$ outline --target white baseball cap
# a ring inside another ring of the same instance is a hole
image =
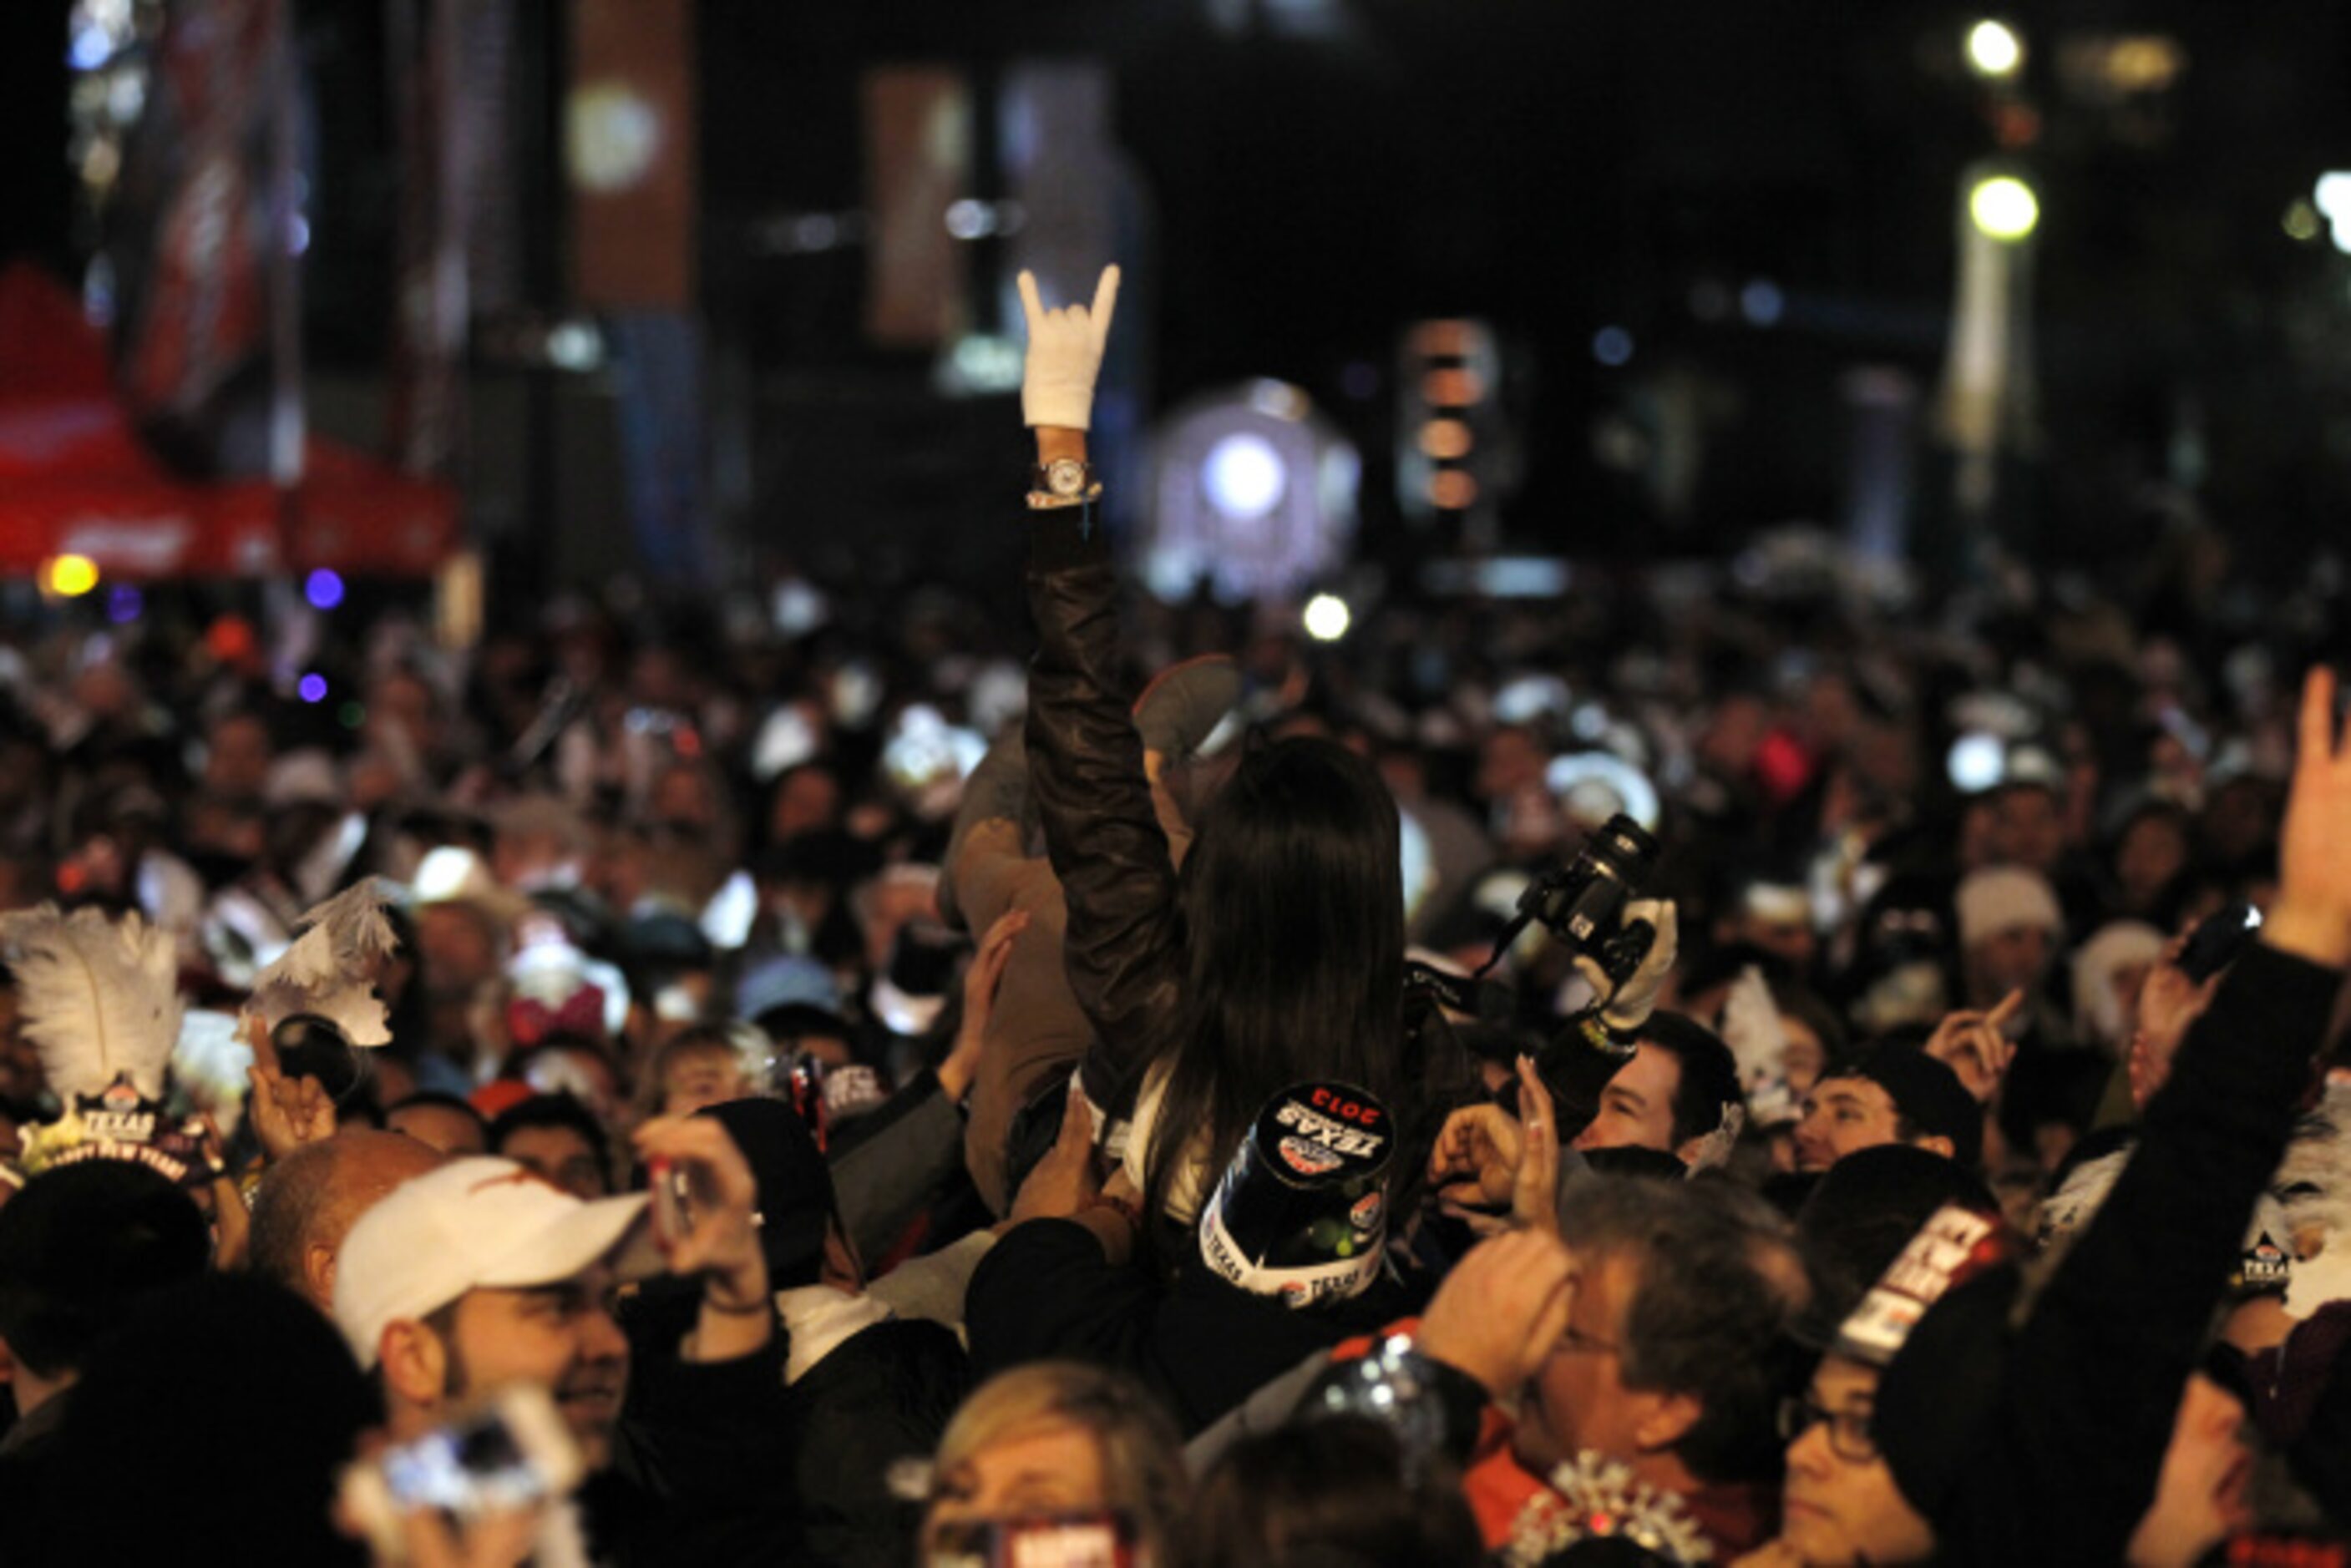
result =
[[[457,1159],[404,1182],[363,1214],[348,1234],[339,1253],[333,1303],[335,1319],[363,1369],[376,1364],[384,1328],[393,1322],[420,1319],[477,1288],[525,1289],[569,1280],[645,1233],[646,1193],[586,1201],[549,1185],[515,1160],[480,1157]],[[658,1253],[648,1244],[619,1261],[623,1275],[658,1272]]]

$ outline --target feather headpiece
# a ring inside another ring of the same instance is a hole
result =
[[[95,908],[64,915],[52,904],[0,918],[0,944],[15,973],[26,1036],[32,1041],[64,1113],[56,1120],[26,1130],[19,1161],[27,1175],[90,1158],[115,1158],[143,1164],[177,1182],[199,1187],[218,1174],[218,1158],[199,1119],[172,1120],[163,1109],[172,1057],[180,1042],[183,1008],[177,989],[176,947],[172,936],[132,913],[115,920]]]
[[[96,1097],[119,1080],[127,1080],[145,1100],[160,1101],[164,1094],[167,1066],[178,1041],[183,1007],[178,991],[174,939],[133,912],[115,920],[99,909],[85,908],[67,916],[52,904],[0,918],[0,940],[16,976],[25,1034],[35,1045],[52,1092],[69,1108],[78,1097]]]
[[[390,1043],[386,1007],[372,991],[376,969],[394,952],[398,940],[385,911],[385,894],[373,878],[367,878],[308,911],[298,923],[299,932],[289,948],[257,975],[249,1005],[273,1032],[289,1017],[312,1014],[335,1025],[351,1045],[368,1048]]]

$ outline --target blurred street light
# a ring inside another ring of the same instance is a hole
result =
[[[1969,215],[1979,230],[1992,239],[2007,242],[2020,241],[2033,233],[2039,215],[2037,197],[2030,185],[2011,175],[1996,175],[1979,182],[1969,193]]]
[[[2024,51],[2022,41],[2013,30],[2000,21],[1986,19],[1974,24],[1966,39],[1967,54],[1971,68],[1983,77],[2004,79],[2014,75],[2022,65]]]
[[[1304,607],[1302,618],[1304,628],[1310,636],[1320,641],[1336,641],[1344,636],[1352,622],[1352,612],[1345,601],[1334,595],[1326,593],[1314,596]]]
[[[2351,254],[2351,172],[2331,171],[2321,175],[2314,189],[2315,207],[2328,219],[2332,240],[2338,250]]]
[[[98,586],[100,575],[98,566],[89,557],[76,554],[65,554],[53,558],[47,565],[44,576],[45,584],[51,596],[66,598],[78,597],[89,593]]]

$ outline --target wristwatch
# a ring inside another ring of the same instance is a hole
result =
[[[1090,463],[1077,458],[1063,457],[1032,468],[1029,501],[1032,508],[1050,508],[1075,505],[1097,499],[1102,490]]]

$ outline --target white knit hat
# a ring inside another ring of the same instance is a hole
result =
[[[2167,941],[2162,932],[2151,925],[2134,920],[2117,920],[2104,926],[2081,947],[2074,961],[2074,1012],[2077,1027],[2110,1048],[2122,1044],[2128,1023],[2121,999],[2116,995],[2113,983],[2116,973],[2132,965],[2151,964],[2160,957]]]
[[[2049,882],[2037,873],[2018,867],[1997,867],[1972,872],[1959,883],[1956,897],[1961,946],[1969,949],[2001,933],[2022,927],[2042,929],[2054,936],[2063,932],[2064,921],[2058,900]]]

